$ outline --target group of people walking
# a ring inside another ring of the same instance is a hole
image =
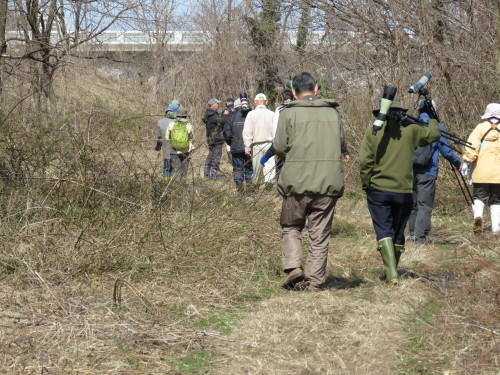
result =
[[[222,154],[222,146],[226,143],[230,154],[233,168],[233,178],[238,192],[248,189],[262,180],[266,183],[273,182],[275,175],[274,157],[269,157],[266,163],[260,161],[271,146],[274,136],[275,128],[273,124],[277,123],[278,112],[274,112],[268,109],[268,101],[266,95],[258,92],[254,99],[255,108],[251,109],[248,103],[248,99],[244,96],[235,100],[231,98],[226,99],[226,109],[219,115],[218,110],[220,101],[214,97],[207,102],[209,106],[203,118],[206,128],[209,152],[204,169],[204,178],[219,179],[219,166]]]
[[[292,90],[286,89],[280,94],[281,104],[274,112],[269,109],[266,94],[260,93],[255,96],[253,110],[248,104],[246,98],[226,98],[226,107],[223,112],[219,112],[221,101],[216,98],[212,98],[207,101],[208,106],[201,120],[205,124],[208,153],[204,167],[204,178],[216,180],[221,179],[220,165],[225,143],[233,168],[233,178],[237,189],[240,193],[261,182],[266,184],[274,182],[277,168],[275,164],[274,151],[272,144],[276,131],[280,111],[292,98]],[[185,160],[192,149],[192,142],[187,149],[175,149],[171,143],[169,128],[180,118],[186,119],[178,114],[186,112],[177,100],[173,100],[166,111],[165,117],[159,120],[157,126],[157,150],[163,150],[163,165],[162,176],[167,180],[178,171],[182,172],[181,176],[185,176],[186,162],[182,166],[177,162]],[[190,126],[190,140],[194,139]]]
[[[268,109],[266,94],[260,93],[254,97],[255,110],[250,109],[246,97],[226,100],[226,110],[219,115],[220,100],[211,98],[203,120],[206,126],[209,153],[204,168],[204,178],[215,179],[220,177],[219,168],[223,144],[227,143],[231,155],[234,181],[239,192],[263,178],[266,183],[275,180],[275,171],[279,171],[277,182],[279,192],[283,197],[280,221],[282,229],[282,264],[286,277],[281,286],[286,289],[295,289],[299,284],[307,291],[318,291],[325,280],[329,244],[336,201],[344,194],[344,179],[343,164],[349,163],[350,157],[337,102],[319,97],[317,82],[311,74],[302,71],[292,79],[292,90],[282,92],[279,108],[274,112]],[[419,102],[419,123],[403,123],[402,119],[408,110],[394,99],[384,126],[377,132],[372,131],[371,125],[365,132],[359,153],[361,181],[377,238],[377,250],[381,253],[387,283],[396,283],[398,279],[397,265],[405,248],[405,228],[409,222],[410,238],[417,244],[426,243],[431,227],[431,216],[434,203],[436,180],[439,168],[439,154],[443,155],[455,169],[465,175],[472,169],[474,226],[474,233],[483,231],[483,212],[486,204],[490,204],[492,232],[500,232],[500,171],[497,166],[500,159],[500,104],[492,103],[487,106],[481,122],[467,139],[473,147],[467,149],[462,161],[451,149],[448,140],[440,134],[445,130],[426,99]],[[429,159],[425,165],[414,163],[416,148],[428,146]],[[310,245],[306,261],[300,244],[302,231],[307,227]],[[162,119],[158,124],[158,137],[167,142],[175,125],[169,124],[164,136],[161,130],[167,120]],[[183,160],[171,150],[171,165]],[[180,107],[177,111],[177,117],[186,115]]]

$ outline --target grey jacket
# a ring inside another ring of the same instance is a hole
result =
[[[170,155],[171,151],[170,142],[166,141],[165,138],[166,129],[167,129],[170,122],[175,121],[174,119],[165,117],[161,119],[160,119],[157,124],[157,128],[156,132],[157,138],[162,140],[162,147],[163,159],[170,160]]]

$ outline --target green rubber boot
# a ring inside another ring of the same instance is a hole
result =
[[[398,278],[396,267],[396,263],[395,250],[392,238],[387,237],[382,239],[378,241],[378,249],[381,254],[384,266],[386,278],[385,277],[386,282],[391,283],[396,283]]]
[[[396,265],[396,269],[398,265],[401,255],[401,254],[405,252],[405,248],[404,245],[398,244],[394,244],[395,253]]]

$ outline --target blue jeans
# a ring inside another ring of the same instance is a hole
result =
[[[233,177],[234,181],[239,182],[248,181],[246,182],[251,183],[253,172],[251,158],[245,155],[245,153],[233,153],[232,156],[233,173]]]
[[[163,165],[162,176],[165,177],[170,177],[170,170],[171,168],[170,163],[168,159],[164,159]]]

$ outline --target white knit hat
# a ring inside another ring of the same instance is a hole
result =
[[[486,108],[485,113],[480,117],[484,120],[486,120],[492,118],[492,117],[500,119],[500,104],[498,103],[489,103]]]

